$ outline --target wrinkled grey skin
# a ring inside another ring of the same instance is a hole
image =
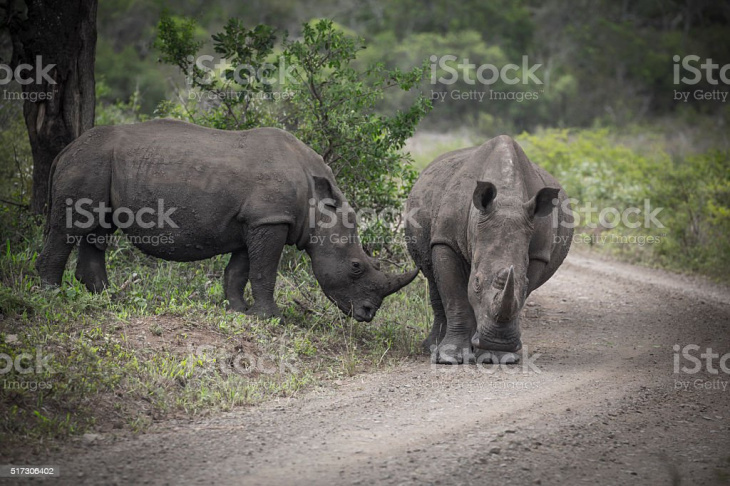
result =
[[[434,313],[433,328],[423,347],[431,351],[433,362],[449,364],[462,363],[487,350],[499,358],[522,348],[519,317],[527,296],[551,277],[567,255],[572,237],[572,223],[572,216],[562,203],[567,196],[555,179],[543,169],[530,162],[518,144],[508,136],[500,136],[480,146],[451,152],[438,157],[425,169],[413,187],[407,203],[407,212],[414,212],[413,221],[406,228],[409,252],[428,280],[430,297]]]
[[[224,275],[225,296],[233,310],[261,316],[279,316],[273,296],[278,264],[284,245],[295,245],[310,255],[315,276],[327,296],[344,312],[360,321],[371,321],[385,297],[407,284],[417,275],[418,270],[390,276],[380,271],[377,263],[360,246],[355,225],[346,228],[339,216],[332,225],[319,225],[334,218],[322,217],[322,211],[352,211],[336,185],[331,171],[316,152],[287,132],[269,127],[245,131],[220,131],[173,120],[159,120],[132,125],[97,127],[85,133],[60,153],[53,165],[45,245],[36,266],[44,283],[59,285],[75,238],[81,237],[76,276],[92,292],[108,287],[104,256],[106,245],[98,242],[100,236],[112,234],[117,228],[104,229],[96,212],[90,229],[67,224],[67,211],[72,212],[74,221],[88,221],[79,211],[68,209],[67,202],[87,198],[93,201],[86,210],[103,203],[114,209],[127,208],[136,214],[142,208],[158,209],[158,201],[164,201],[164,211],[176,208],[168,217],[178,228],[164,221],[162,227],[144,228],[135,223],[123,230],[144,253],[170,261],[195,261],[226,253],[232,253]],[[249,280],[255,304],[249,308],[242,293]],[[151,221],[158,223],[157,215],[145,214],[141,220],[144,227]],[[166,236],[172,243],[160,244],[151,237]],[[310,211],[310,198],[327,204],[315,204]],[[348,214],[348,221],[354,221],[354,214]],[[119,227],[127,219],[122,215]]]

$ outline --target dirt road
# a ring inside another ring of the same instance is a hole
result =
[[[730,484],[730,360],[713,359],[709,366],[681,356],[682,350],[697,358],[708,348],[721,356],[730,352],[730,292],[724,288],[694,279],[573,254],[555,277],[531,297],[525,309],[523,339],[529,353],[522,364],[501,368],[493,366],[431,366],[426,356],[385,372],[358,376],[322,391],[193,424],[167,424],[135,438],[111,442],[104,438],[92,444],[76,446],[46,461],[62,466],[62,477],[52,481],[63,484],[472,484]]]

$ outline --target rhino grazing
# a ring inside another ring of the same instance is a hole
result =
[[[423,346],[430,351],[434,362],[452,364],[467,362],[483,349],[506,362],[518,359],[513,354],[521,349],[520,314],[527,297],[551,277],[567,255],[572,237],[572,215],[567,211],[567,196],[558,183],[550,174],[530,161],[517,143],[508,136],[499,136],[477,147],[463,149],[441,155],[424,170],[409,195],[406,211],[412,215],[406,230],[409,252],[428,280],[430,299],[434,314],[433,327]]]
[[[77,243],[80,247],[75,275],[90,291],[100,291],[108,286],[104,255],[110,235],[118,228],[144,253],[170,261],[195,261],[226,253],[232,253],[224,274],[224,290],[231,309],[261,316],[279,316],[273,296],[280,256],[285,245],[296,245],[311,257],[313,271],[325,294],[344,312],[360,321],[371,321],[385,297],[413,281],[419,270],[399,274],[385,274],[360,245],[354,219],[354,213],[337,187],[331,170],[317,153],[289,133],[272,127],[240,131],[225,131],[206,128],[175,120],[157,120],[133,125],[95,127],[85,133],[60,153],[53,165],[45,243],[36,265],[43,282],[59,286],[69,254]],[[242,293],[249,280],[255,304],[249,308]],[[323,217],[333,215],[337,210],[342,218]]]

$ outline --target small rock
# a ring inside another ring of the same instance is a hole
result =
[[[17,334],[7,334],[5,338],[5,342],[8,344],[12,344],[17,342],[18,341],[18,337]]]
[[[491,447],[489,451],[490,454],[500,454],[501,452],[501,448],[499,447]]]
[[[87,433],[82,436],[82,442],[85,444],[91,444],[95,442],[100,438],[100,434],[88,433]]]

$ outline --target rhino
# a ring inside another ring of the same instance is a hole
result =
[[[423,344],[435,363],[458,364],[484,358],[508,363],[520,360],[515,353],[521,349],[520,313],[528,296],[554,274],[567,255],[572,238],[573,217],[568,204],[566,193],[550,174],[529,160],[520,146],[509,136],[501,135],[480,146],[453,151],[439,156],[424,170],[414,185],[407,201],[406,212],[409,216],[406,232],[409,253],[428,281],[429,295],[434,317],[430,334]]]
[[[242,131],[226,131],[206,128],[176,120],[164,119],[129,125],[95,127],[81,135],[58,155],[52,166],[44,246],[37,261],[37,269],[44,284],[60,285],[68,256],[77,243],[79,248],[75,277],[94,293],[109,286],[105,264],[105,251],[115,230],[121,229],[130,242],[146,254],[163,259],[182,262],[200,260],[227,253],[231,254],[223,276],[225,296],[232,310],[264,317],[281,316],[273,297],[280,256],[285,245],[294,245],[310,255],[313,272],[325,295],[343,312],[359,321],[371,322],[385,297],[413,281],[419,270],[387,275],[363,249],[358,238],[354,212],[335,183],[333,173],[316,152],[288,132],[274,128],[259,128]],[[254,303],[250,307],[244,297],[244,289],[250,280]]]

